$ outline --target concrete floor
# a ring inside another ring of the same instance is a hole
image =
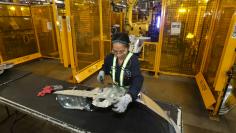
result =
[[[194,80],[189,78],[172,76],[161,75],[158,79],[154,78],[147,72],[143,72],[144,77],[145,79],[143,87],[146,94],[153,99],[157,99],[161,101],[169,103],[176,104],[182,107],[183,117],[183,123],[184,133],[236,133],[236,108],[235,108],[225,116],[220,117],[220,121],[214,121],[209,119],[208,112],[206,111],[199,92],[196,84]],[[42,75],[58,79],[67,81],[71,78],[71,73],[70,69],[65,69],[61,64],[54,60],[47,60],[37,60],[26,65],[17,66],[17,69],[23,70],[30,71],[36,74]],[[42,121],[36,119],[29,116],[26,116],[15,124],[13,128],[14,133],[29,133],[33,132],[42,133],[66,133],[67,131],[54,126],[49,123]],[[22,116],[24,114],[19,113],[9,119],[4,123],[0,123],[0,128],[1,132],[5,133],[9,133],[11,132],[10,128],[15,120]],[[92,86],[99,86],[96,80],[96,74],[95,74],[81,84]],[[6,117],[6,113],[4,108],[1,104],[0,109],[0,121]],[[11,109],[12,114],[15,111]]]

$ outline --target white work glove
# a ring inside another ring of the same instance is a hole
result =
[[[101,71],[99,71],[97,78],[98,83],[99,82],[103,82],[104,81],[105,73],[102,69]]]
[[[120,97],[119,101],[114,105],[114,109],[113,107],[112,110],[118,113],[122,113],[126,111],[124,110],[126,110],[128,105],[132,100],[132,96],[131,98],[130,94],[125,94],[124,96]]]

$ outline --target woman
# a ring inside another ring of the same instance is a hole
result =
[[[118,102],[114,105],[113,111],[120,113],[123,113],[126,109],[129,103],[136,100],[139,93],[141,89],[143,82],[143,77],[140,70],[139,64],[138,57],[132,53],[128,51],[130,42],[128,34],[124,33],[117,33],[113,35],[112,40],[112,53],[106,56],[102,70],[98,73],[97,80],[101,83],[104,79],[105,75],[109,75],[112,77],[113,83],[121,87],[127,88],[128,89],[126,94],[120,98]]]

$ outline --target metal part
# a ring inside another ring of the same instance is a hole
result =
[[[90,104],[88,103],[87,98],[80,97],[76,96],[58,95],[57,95],[56,99],[60,104],[62,106],[67,109],[76,109],[83,110],[92,111],[91,107],[90,109]]]
[[[12,68],[14,65],[13,63],[3,63],[5,64],[0,64],[0,73],[1,75],[4,71],[4,70]]]
[[[148,37],[137,37],[133,35],[130,35],[129,38],[130,38],[130,42],[131,42],[129,47],[129,51],[133,53],[140,53],[143,46],[145,40],[149,40],[152,38]]]
[[[223,98],[219,111],[219,115],[223,115],[229,112],[236,104],[236,92],[234,88],[235,88],[235,81],[236,73],[234,72],[236,72],[235,68],[236,70],[236,65],[234,65],[231,69],[231,70],[227,72],[228,77],[227,84],[224,91]]]
[[[87,97],[88,98],[92,99],[92,103],[94,106],[102,108],[106,108],[117,102],[119,98],[125,94],[126,93],[126,89],[120,87],[114,86],[112,87],[100,88],[96,88],[90,91],[84,90],[69,90],[57,91],[53,93],[56,94],[57,94],[57,100],[64,108],[73,109],[82,109],[80,110],[86,109],[90,110],[90,108],[86,101]]]
[[[69,109],[76,109],[92,111],[90,104],[87,100],[88,100],[88,98],[92,99],[92,104],[97,107],[106,108],[112,105],[118,101],[121,96],[125,95],[126,91],[126,89],[125,88],[121,88],[113,85],[112,87],[102,88],[96,88],[90,91],[84,90],[69,90],[57,91],[53,93],[58,95],[57,100],[64,108]],[[181,133],[181,127],[177,126],[180,124],[176,124],[164,110],[154,101],[145,95],[146,94],[140,93],[140,98],[135,101],[138,102],[148,107],[149,108],[164,119],[172,126],[173,126],[173,131],[170,132]]]

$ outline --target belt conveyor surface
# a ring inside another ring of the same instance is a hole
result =
[[[57,80],[50,78],[24,72],[17,70],[11,69],[0,75],[0,83],[4,83],[4,78],[9,80],[20,76],[21,74],[22,77],[0,87],[0,102],[8,105],[13,107],[18,110],[44,120],[50,121],[54,124],[73,131],[83,131],[103,133],[153,133],[151,132],[160,133],[168,133],[169,129],[169,124],[163,119],[158,115],[145,106],[137,102],[130,104],[126,113],[122,114],[122,115],[112,112],[110,108],[106,109],[97,110],[92,112],[77,110],[73,110],[65,109],[59,105],[55,98],[57,96],[52,94],[42,97],[36,97],[37,93],[46,85],[61,85],[65,88],[71,87],[75,85],[64,81]],[[171,108],[171,110],[177,110],[178,107],[162,103],[165,109]],[[80,89],[88,89],[84,86],[78,85]],[[176,112],[172,116],[177,117]],[[176,118],[173,119],[176,121]]]

